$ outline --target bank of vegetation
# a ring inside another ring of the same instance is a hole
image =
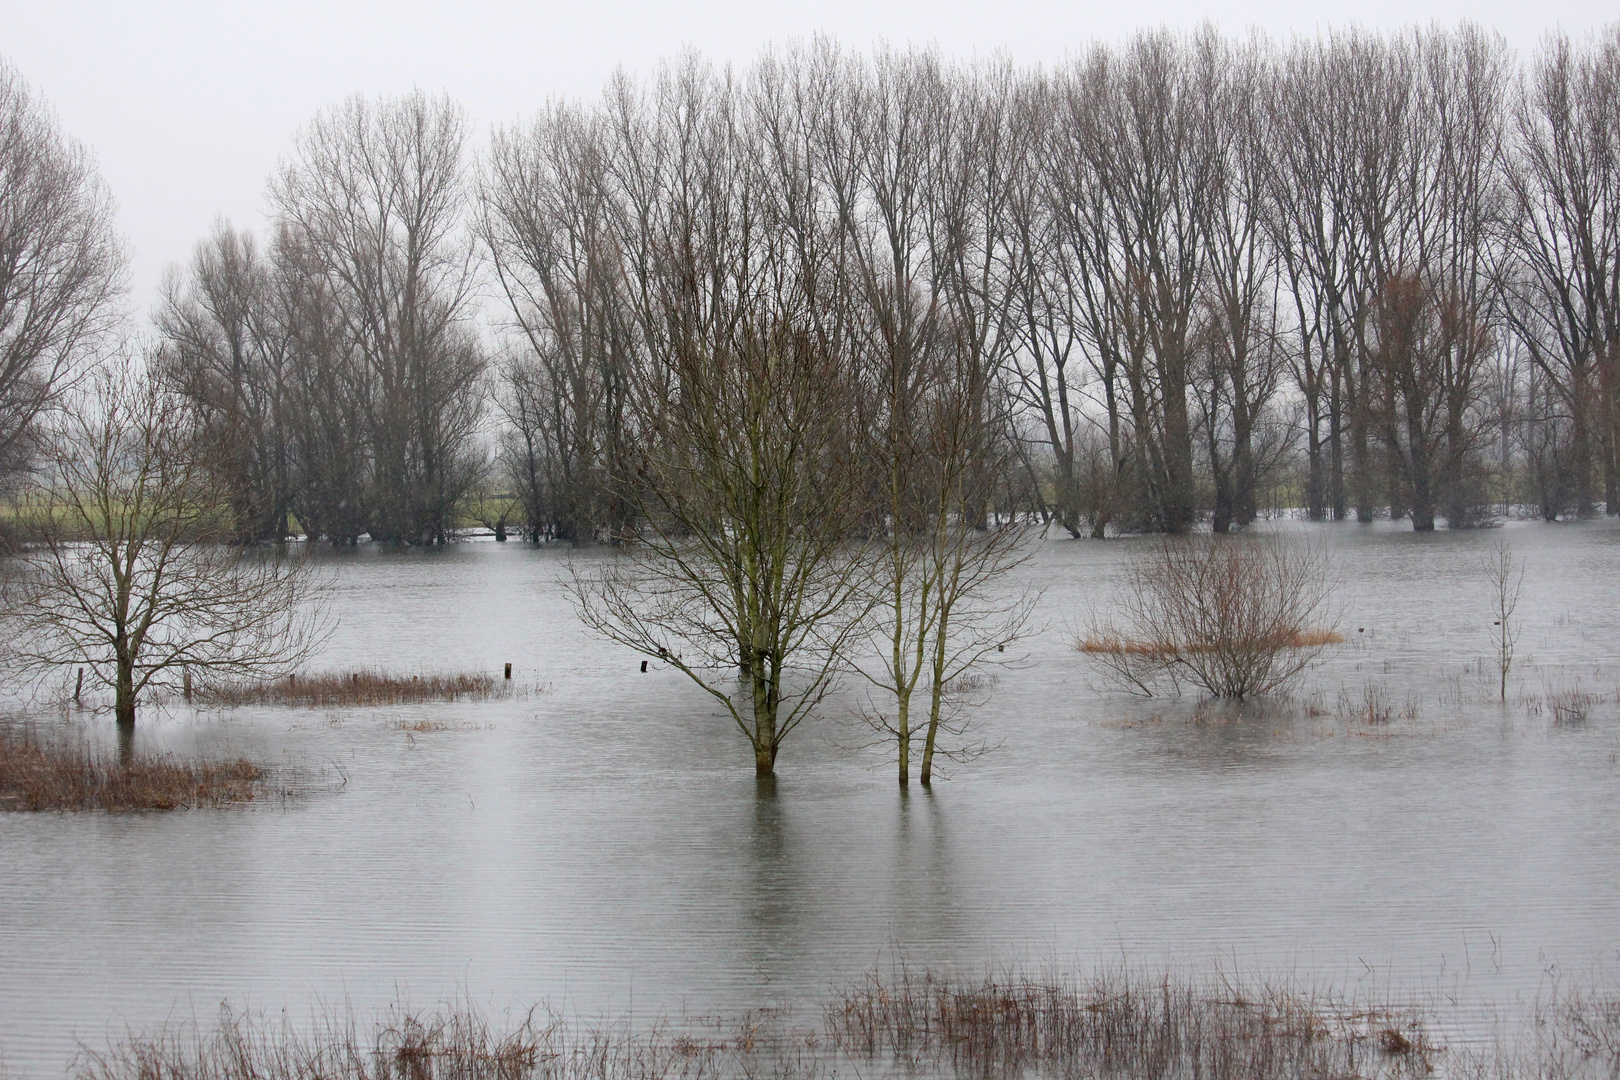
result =
[[[1410,1005],[1352,1000],[1287,984],[1245,983],[1222,977],[1101,971],[1082,978],[1020,971],[967,979],[899,969],[872,975],[832,997],[819,1023],[806,1025],[768,1010],[719,1019],[669,1019],[639,1028],[623,1022],[582,1023],[536,1009],[496,1022],[464,1002],[418,1012],[395,1007],[367,1024],[350,1014],[318,1014],[303,1026],[223,1009],[217,1024],[128,1035],[103,1051],[83,1053],[72,1072],[76,1080],[259,1078],[263,1080],[441,1080],[564,1080],[663,1080],[701,1077],[778,1078],[868,1074],[992,1078],[1100,1076],[1131,1078],[1198,1076],[1221,1080],[1312,1080],[1322,1077],[1404,1078],[1437,1075],[1493,1078],[1607,1076],[1620,1066],[1620,1001],[1566,992],[1537,1008],[1533,1027],[1490,1044],[1444,1046],[1433,1013]]]
[[[151,753],[126,746],[115,749],[92,742],[61,737],[39,738],[29,731],[0,728],[0,810],[35,811],[155,811],[227,806],[260,801],[282,794],[267,771],[247,760]]]

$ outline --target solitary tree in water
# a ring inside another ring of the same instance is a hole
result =
[[[23,506],[23,528],[35,540],[21,552],[27,568],[10,616],[13,645],[24,667],[39,674],[81,667],[113,693],[118,728],[125,745],[133,732],[138,700],[157,687],[184,685],[188,672],[205,679],[270,677],[285,673],[310,654],[323,637],[313,565],[306,561],[225,544],[235,521],[211,468],[211,446],[179,399],[127,367],[117,365],[98,376],[89,392],[47,438],[50,469],[32,488]]]
[[[621,557],[575,573],[573,590],[585,623],[605,636],[677,667],[721,703],[753,747],[757,775],[772,776],[780,745],[830,689],[842,642],[854,631],[858,558],[846,542],[855,499],[848,414],[838,365],[808,334],[782,324],[743,327],[717,352],[675,349],[669,402],[653,416],[648,448],[640,458],[633,488],[641,521]]]

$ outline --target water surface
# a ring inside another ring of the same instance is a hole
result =
[[[340,627],[317,666],[496,671],[513,662],[521,693],[494,703],[346,710],[147,711],[138,737],[149,745],[243,753],[325,774],[313,791],[282,806],[148,815],[0,814],[0,1061],[11,1076],[60,1076],[79,1044],[213,1012],[221,1001],[304,1016],[323,1002],[370,1010],[397,1000],[428,1006],[459,994],[493,1010],[542,1002],[587,1014],[727,1011],[765,1004],[812,1010],[828,991],[888,958],[969,970],[1010,962],[1212,967],[1444,1007],[1463,1029],[1571,980],[1612,986],[1620,959],[1620,528],[1600,521],[1415,537],[1399,527],[1282,525],[1290,541],[1321,545],[1337,570],[1348,644],[1306,679],[1295,703],[1228,713],[1108,693],[1068,637],[1110,599],[1130,552],[1152,540],[1049,541],[1019,576],[1044,590],[1026,664],[1005,674],[979,714],[981,733],[1001,745],[928,791],[897,794],[886,759],[860,744],[846,696],[786,743],[774,789],[757,786],[747,743],[705,695],[672,669],[639,673],[639,657],[583,633],[559,584],[568,551],[471,541],[440,552],[363,550],[332,555]],[[1526,559],[1519,668],[1508,707],[1491,702],[1490,595],[1479,557],[1500,538]],[[1535,699],[1576,684],[1601,698],[1583,728],[1554,727]],[[1413,715],[1372,727],[1335,715],[1371,688]],[[445,720],[459,729],[415,734],[398,728],[417,719]],[[110,729],[110,716],[51,721]]]

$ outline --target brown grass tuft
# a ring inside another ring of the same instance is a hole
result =
[[[1159,660],[1172,658],[1179,655],[1214,653],[1220,649],[1234,647],[1234,643],[1213,644],[1205,643],[1179,643],[1171,641],[1152,641],[1113,636],[1092,635],[1082,639],[1079,644],[1080,651],[1090,653],[1136,656]],[[1322,629],[1277,635],[1268,639],[1235,643],[1236,648],[1283,650],[1288,649],[1318,648],[1344,642],[1344,635],[1331,630]]]
[[[248,802],[268,792],[264,770],[244,759],[181,758],[135,752],[122,762],[116,751],[79,742],[64,744],[42,743],[25,735],[0,732],[0,809],[27,811],[103,810],[112,812],[212,807]]]
[[[465,731],[488,730],[489,725],[481,725],[463,721],[458,722],[427,718],[411,720],[397,720],[389,723],[388,727],[392,730],[414,733],[435,733],[451,731]]]
[[[387,706],[433,701],[484,701],[511,695],[511,682],[483,673],[433,673],[414,675],[395,675],[372,668],[358,671],[292,675],[282,679],[258,683],[231,684],[199,690],[194,699],[201,704],[228,707],[267,704],[313,707],[354,706]]]

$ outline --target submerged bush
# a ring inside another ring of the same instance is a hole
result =
[[[1127,569],[1126,587],[1116,615],[1098,620],[1076,644],[1116,683],[1146,693],[1190,683],[1212,696],[1237,699],[1278,690],[1314,662],[1326,647],[1344,640],[1333,625],[1327,563],[1315,549],[1266,537],[1205,537],[1160,538],[1132,560]]]

